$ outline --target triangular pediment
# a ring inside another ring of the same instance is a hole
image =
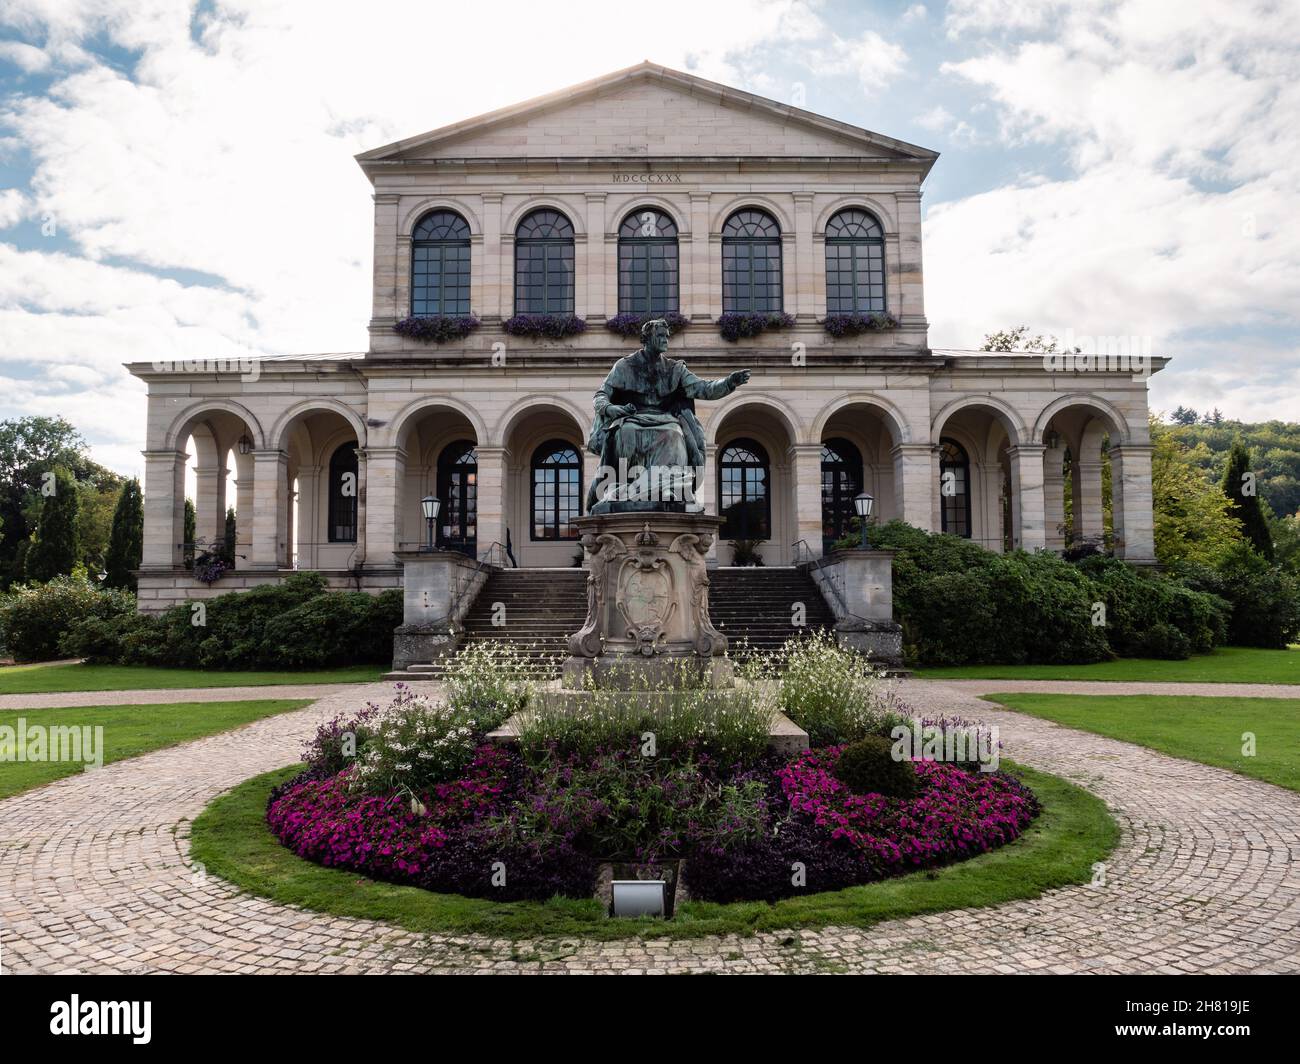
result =
[[[570,88],[444,127],[358,155],[361,166],[449,159],[555,157],[589,158],[682,157],[829,157],[871,159],[916,165],[928,170],[938,153],[822,116],[648,62]]]

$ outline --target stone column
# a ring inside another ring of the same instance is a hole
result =
[[[509,453],[505,447],[479,446],[477,450],[477,551],[480,556],[489,549],[494,542],[505,545],[507,524],[507,468]],[[527,541],[527,529],[516,529],[512,531],[516,559],[520,556],[520,546]]]
[[[325,526],[328,508],[328,495],[322,496],[320,489],[322,467],[317,465],[299,467],[297,476],[298,486],[297,499],[298,503],[297,542],[297,562],[299,567],[313,569],[318,566],[319,548],[321,543],[327,541],[328,530]]]
[[[407,238],[401,241],[397,230],[399,196],[393,193],[376,193],[373,197],[374,202],[373,315],[375,319],[394,319],[406,316],[409,300],[404,301],[400,298],[408,283],[406,265],[399,258],[399,245],[407,250],[409,263],[409,234],[403,234]]]
[[[200,467],[196,469],[195,528],[196,542],[210,547],[222,543],[224,536],[224,524],[227,470],[222,461],[216,466]]]
[[[933,497],[939,489],[932,479],[933,471],[932,446],[928,443],[917,444],[899,444],[893,447],[890,453],[894,461],[894,486],[896,501],[902,520],[914,526],[928,531],[932,529],[933,511]]]
[[[586,196],[586,217],[588,266],[587,277],[586,314],[596,322],[603,322],[611,314],[617,314],[617,267],[611,264],[610,253],[615,246],[615,240],[606,240],[605,223],[605,209],[606,193],[588,192]],[[612,295],[607,291],[608,283],[615,286]]]
[[[822,538],[823,524],[822,519],[821,444],[797,444],[790,447],[788,452],[793,478],[796,526],[794,541],[803,540],[812,557],[820,557],[823,551]],[[808,556],[796,553],[796,559]]]
[[[1046,546],[1043,472],[1044,466],[1044,446],[1040,444],[1022,444],[1009,448],[1008,453],[1011,465],[1012,495],[1012,547],[1029,551],[1042,548]]]
[[[287,545],[285,534],[289,491],[287,481],[287,455],[284,451],[271,449],[252,452],[254,472],[252,519],[252,555],[250,568],[258,570],[277,570],[287,563]]]
[[[814,276],[815,270],[813,230],[814,226],[813,203],[814,195],[811,191],[793,192],[794,203],[795,253],[794,288],[789,305],[799,321],[815,321]]]
[[[1055,446],[1045,447],[1044,452],[1044,495],[1045,517],[1045,543],[1048,549],[1059,551],[1065,549],[1064,528],[1065,515],[1064,508],[1064,446],[1058,442]]]
[[[235,564],[236,568],[249,568],[252,560],[252,547],[254,504],[254,479],[252,454],[241,454],[236,450],[234,455],[236,476],[236,555]]]
[[[1112,514],[1116,554],[1127,561],[1139,564],[1154,564],[1153,507],[1151,480],[1151,444],[1127,444],[1110,448],[1112,468]]]
[[[183,565],[182,544],[184,530],[184,478],[187,455],[179,450],[142,451],[145,463],[142,569],[167,570]]]
[[[688,257],[680,276],[690,279],[682,306],[682,313],[691,320],[705,322],[712,320],[715,306],[719,301],[713,300],[712,254],[710,240],[709,194],[705,192],[692,192],[690,196],[690,242],[688,246],[679,250]]]
[[[482,216],[483,233],[481,270],[483,277],[481,294],[482,306],[477,309],[486,320],[499,320],[512,314],[514,309],[506,310],[508,295],[512,287],[507,283],[512,276],[513,262],[508,262],[503,258],[502,233],[502,193],[485,193],[482,198],[483,207]]]
[[[1073,535],[1076,541],[1100,541],[1103,534],[1103,517],[1102,462],[1099,456],[1095,458],[1083,459],[1076,458],[1072,466]]]
[[[395,564],[394,552],[398,545],[406,453],[401,447],[378,448],[366,447],[364,454],[365,543],[367,568],[388,567]]]
[[[925,321],[924,292],[922,280],[921,195],[919,190],[897,192],[895,197],[899,214],[899,231],[895,263],[886,261],[886,296],[888,307],[904,324],[920,323]],[[891,248],[886,240],[886,256],[888,260]]]

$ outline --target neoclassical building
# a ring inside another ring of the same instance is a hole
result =
[[[579,553],[574,527],[598,459],[585,452],[594,392],[615,359],[639,343],[610,329],[633,315],[681,315],[669,352],[706,378],[747,366],[753,380],[720,402],[699,404],[709,462],[699,490],[707,508],[727,518],[715,561],[731,564],[731,540],[756,540],[769,567],[816,557],[848,528],[852,497],[863,488],[876,498],[875,517],[968,537],[994,550],[1049,548],[1103,534],[1103,459],[1111,466],[1114,549],[1135,563],[1153,560],[1146,375],[1095,366],[1054,368],[1041,355],[934,350],[928,344],[922,264],[921,186],[938,155],[924,148],[646,62],[559,92],[365,152],[357,160],[374,186],[373,309],[365,352],[276,357],[249,366],[131,364],[129,370],[149,385],[144,557],[139,582],[143,610],[278,579],[295,568],[322,571],[334,585],[378,589],[402,584],[400,553],[426,543],[423,497],[441,501],[435,536],[444,547],[520,567],[570,567]],[[228,505],[237,508],[237,570],[208,589],[187,573],[183,505],[188,455],[197,461],[196,542],[219,542]],[[425,343],[394,330],[402,319],[471,317],[481,324],[461,338]],[[737,341],[724,339],[718,319],[732,314],[784,314],[780,326]],[[586,330],[559,340],[515,334],[518,325],[542,319]],[[880,326],[855,335],[832,335],[854,313]]]

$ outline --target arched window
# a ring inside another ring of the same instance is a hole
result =
[[[356,442],[350,442],[342,445],[333,452],[329,462],[328,507],[328,524],[327,537],[329,542],[357,542],[357,501],[359,488],[358,477],[359,467]]]
[[[823,543],[825,549],[852,530],[851,521],[855,515],[853,499],[863,488],[863,464],[860,452],[850,441],[839,437],[823,441],[821,459]]]
[[[581,513],[582,480],[582,463],[576,446],[564,440],[552,440],[539,447],[534,453],[532,461],[533,500],[532,505],[532,538],[536,540],[559,540],[576,539],[580,536],[573,522]]]
[[[574,230],[567,218],[552,209],[540,209],[527,215],[517,226],[515,244],[515,313],[520,314],[572,314],[574,310],[574,289],[575,271]]]
[[[771,521],[769,492],[770,466],[767,451],[752,439],[736,439],[722,449],[719,462],[719,515],[725,519],[720,537],[732,540],[770,539]]]
[[[955,440],[944,438],[940,444],[940,476],[941,528],[943,532],[967,538],[972,537],[969,459],[964,449]]]
[[[834,215],[827,224],[825,235],[827,312],[831,314],[882,313],[886,311],[884,272],[884,239],[882,227],[873,215],[859,208],[849,208]]]
[[[475,446],[471,441],[459,441],[445,447],[439,456],[437,472],[437,496],[441,501],[440,520],[438,539],[443,546],[476,557],[477,461]]]
[[[455,212],[437,209],[423,216],[412,232],[411,255],[411,315],[416,316],[456,316],[470,314],[470,229],[465,220]]]
[[[679,257],[677,228],[669,215],[652,208],[639,208],[627,216],[619,229],[618,246],[619,313],[638,314],[676,312],[679,308]]]
[[[745,208],[733,213],[724,224],[722,238],[723,268],[723,310],[727,313],[756,312],[778,312],[782,310],[782,256],[780,228],[775,219],[763,210]]]

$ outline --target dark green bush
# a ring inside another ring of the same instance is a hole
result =
[[[910,760],[897,760],[893,757],[891,740],[880,736],[870,736],[844,747],[834,768],[835,777],[857,794],[877,793],[887,797],[912,798],[919,790],[916,770]]]
[[[1181,582],[1160,574],[1142,571],[1113,557],[1096,555],[1080,560],[1078,567],[1099,590],[1098,600],[1106,604],[1105,631],[1112,650],[1121,657],[1185,658],[1194,653],[1205,653],[1224,641],[1229,611],[1227,603],[1213,595],[1191,589]]]
[[[0,599],[0,641],[16,661],[52,660],[60,656],[60,636],[76,622],[84,620],[107,624],[135,614],[135,595],[123,590],[98,588],[82,575],[57,576],[46,584],[19,586]]]
[[[909,657],[931,665],[991,663],[1083,663],[1103,660],[1115,655],[1177,658],[1212,649],[1227,637],[1229,607],[1207,587],[1189,586],[1181,580],[1143,571],[1114,558],[1091,553],[1072,563],[1050,552],[996,554],[957,536],[928,533],[894,520],[872,531],[871,542],[896,550],[893,574],[895,613],[903,627]],[[1095,602],[1106,604],[1105,626],[1093,625]]]
[[[71,624],[62,644],[66,653],[85,655],[98,662],[209,669],[314,668],[390,661],[393,629],[402,622],[402,593],[393,589],[375,597],[361,592],[327,592],[324,578],[316,573],[295,573],[278,584],[221,595],[204,601],[203,624],[199,625],[191,603],[181,604],[153,617],[134,614]]]
[[[1216,595],[1227,602],[1230,609],[1226,641],[1232,645],[1283,649],[1300,634],[1300,580],[1262,557],[1243,543],[1217,571],[1202,566],[1186,565],[1178,571],[1184,583],[1192,589]]]

